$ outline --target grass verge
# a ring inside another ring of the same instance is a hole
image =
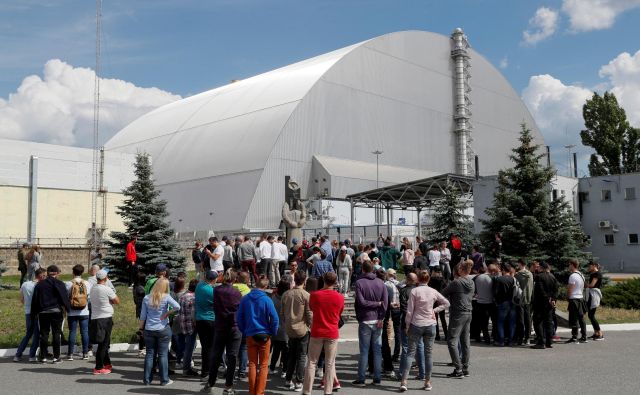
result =
[[[595,315],[600,324],[609,324],[632,323],[640,323],[640,310],[631,310],[599,306]],[[568,309],[568,305],[567,301],[558,301],[557,306],[559,309],[566,312]],[[585,318],[588,324],[588,319],[585,314]]]

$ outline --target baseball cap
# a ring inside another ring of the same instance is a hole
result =
[[[218,277],[218,273],[217,272],[212,270],[208,270],[205,275],[205,278],[210,281],[213,280],[214,280]]]
[[[161,263],[156,266],[155,273],[165,272],[167,271],[167,267],[166,265]]]
[[[299,244],[298,243],[298,239],[297,238],[293,238],[292,240],[292,244],[295,245]]]
[[[99,280],[105,279],[107,276],[108,275],[106,271],[102,270],[99,270],[96,274],[96,278]]]

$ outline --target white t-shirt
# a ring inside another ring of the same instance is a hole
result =
[[[260,258],[263,259],[271,259],[273,255],[273,248],[272,244],[265,240],[260,243],[259,247],[260,251]]]
[[[573,286],[571,294],[569,295],[569,299],[582,299],[583,297],[584,282],[583,277],[578,273],[576,272],[571,274],[569,278],[568,283]]]
[[[288,251],[287,247],[283,243],[275,242],[273,245],[274,251],[274,255],[273,259],[277,261],[286,261],[288,257]]]
[[[73,310],[73,309],[68,312],[68,316],[89,316],[89,301],[90,293],[92,285],[87,282],[76,277],[71,281],[65,282],[67,293],[71,296],[72,281],[82,281],[84,284],[87,291],[87,304],[84,309],[80,310]]]
[[[441,256],[440,251],[434,250],[429,250],[428,255],[429,262],[429,266],[439,266]]]
[[[218,245],[213,251],[213,255],[218,254],[219,258],[217,260],[213,260],[213,258],[210,259],[212,259],[211,264],[211,269],[217,272],[223,272],[224,270],[223,260],[224,254],[224,248],[222,245]]]
[[[450,262],[451,258],[451,254],[449,249],[445,247],[444,249],[440,251],[441,255],[441,260],[443,260],[447,262],[447,263]]]
[[[113,316],[114,310],[110,302],[112,300],[116,298],[115,292],[107,286],[103,284],[96,284],[91,288],[90,295],[92,309],[91,314],[92,319],[108,318]]]
[[[25,314],[30,314],[31,307],[34,290],[36,283],[35,281],[26,281],[21,285],[20,292],[22,293],[24,304],[24,308]]]

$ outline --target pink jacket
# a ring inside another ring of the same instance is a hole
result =
[[[435,314],[448,308],[450,304],[448,300],[436,290],[426,285],[422,284],[412,290],[408,300],[405,324],[407,328],[412,324],[418,327],[422,327],[436,325]],[[434,308],[436,301],[439,305]]]

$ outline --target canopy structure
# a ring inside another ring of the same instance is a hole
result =
[[[403,210],[414,209],[418,212],[418,229],[420,229],[420,211],[433,205],[433,202],[444,197],[446,184],[452,184],[460,195],[470,197],[473,191],[474,177],[446,173],[440,175],[409,182],[384,187],[349,195],[345,198],[351,203],[351,229],[352,235],[354,228],[354,211],[355,207],[385,208],[387,212],[387,226],[390,227],[390,210],[395,209]],[[388,234],[392,234],[390,228]]]

